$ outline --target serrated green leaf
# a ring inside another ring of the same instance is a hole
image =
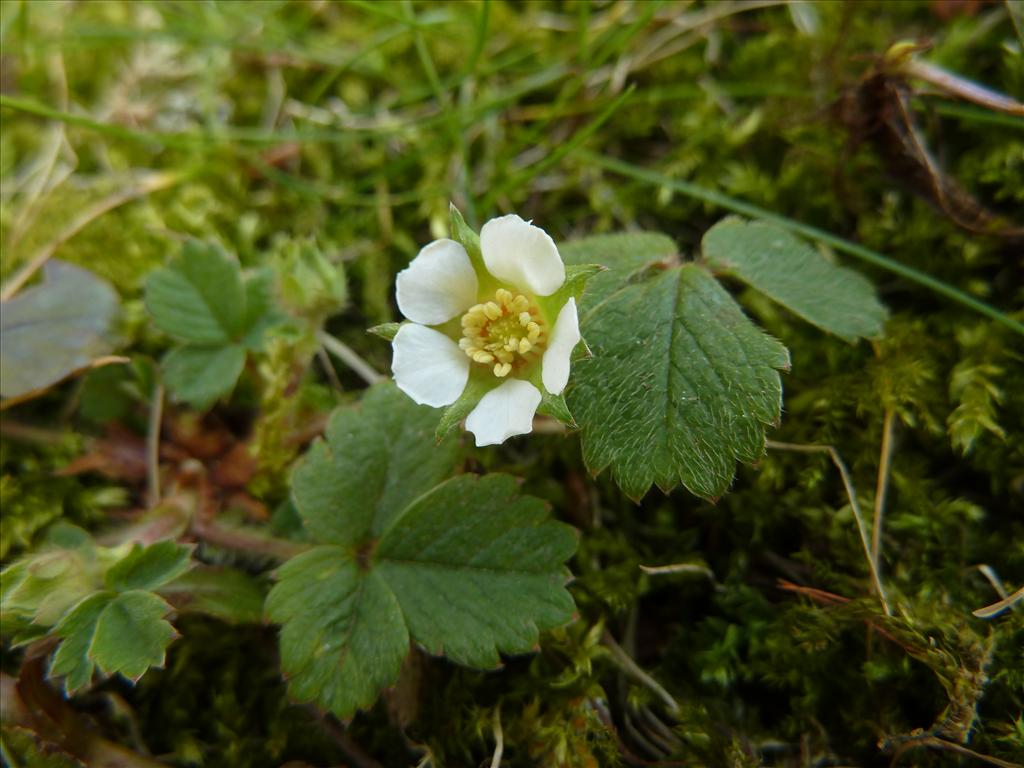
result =
[[[49,677],[64,677],[64,688],[69,696],[86,687],[90,683],[95,666],[89,654],[97,623],[101,614],[115,596],[112,592],[97,592],[83,600],[64,616],[55,628],[53,633],[63,639],[52,658],[49,670]]]
[[[226,346],[207,347],[193,346],[181,346],[173,349],[164,357],[163,364],[165,383],[176,400],[187,403],[202,411],[232,391],[245,365],[246,351],[241,345],[233,344]]]
[[[150,592],[133,590],[118,595],[108,603],[98,617],[88,656],[104,674],[118,673],[135,682],[151,667],[163,667],[166,648],[177,635],[173,627],[163,618],[170,610],[170,606],[160,597]]]
[[[819,328],[852,343],[858,338],[880,336],[887,316],[886,308],[879,302],[872,284],[858,272],[832,264],[811,246],[786,230],[766,222],[750,222],[738,217],[730,217],[713,226],[704,236],[702,246],[704,258],[716,270],[736,277]]]
[[[431,652],[473,667],[488,668],[498,665],[498,652],[523,653],[536,648],[539,630],[553,628],[571,621],[576,606],[565,587],[568,576],[564,564],[576,549],[576,538],[570,526],[550,520],[543,501],[518,494],[518,483],[510,476],[490,475],[481,478],[465,475],[453,478],[414,502],[388,529],[377,548],[375,570],[396,595],[412,637]]]
[[[246,295],[238,263],[215,244],[189,240],[181,255],[165,267],[153,271],[147,279],[145,289],[145,304],[155,323],[162,331],[184,342],[202,345],[223,345],[239,340],[246,327]]]
[[[313,700],[343,718],[373,702],[380,689],[396,680],[410,637],[456,661],[482,667],[495,666],[499,652],[520,653],[534,649],[539,631],[571,621],[575,605],[564,586],[568,576],[564,564],[576,547],[572,528],[549,520],[543,501],[517,495],[518,483],[508,476],[461,477],[436,485],[453,470],[458,453],[452,442],[436,446],[430,436],[438,416],[414,405],[391,384],[372,387],[361,408],[339,411],[328,426],[326,440],[315,445],[293,476],[293,499],[309,531],[322,545],[287,562],[266,601],[267,617],[281,624],[282,659],[292,695],[303,701]]]
[[[560,253],[566,265],[602,265],[606,270],[588,278],[579,309],[584,312],[623,285],[636,272],[651,264],[671,259],[677,255],[678,248],[671,238],[659,233],[647,232],[636,232],[594,236],[568,242],[559,246]]]
[[[160,541],[146,547],[136,544],[128,554],[108,570],[105,577],[105,583],[108,589],[117,591],[142,590],[152,590],[178,577],[188,569],[190,562],[191,548],[171,541]]]
[[[416,405],[389,381],[370,388],[359,407],[339,409],[332,417],[325,432],[326,440],[316,442],[294,474],[292,484],[295,504],[308,530],[317,541],[352,547],[382,532],[396,515],[415,498],[431,488],[451,473],[458,459],[458,444],[450,439],[437,445],[433,437],[439,414],[435,409]]]
[[[409,636],[396,597],[378,574],[362,570],[346,550],[335,546],[321,546],[292,559],[278,570],[278,582],[267,597],[266,612],[269,619],[282,625],[280,638],[282,671],[288,677],[290,694],[300,701],[315,701],[341,718],[348,718],[358,709],[370,706],[383,688],[394,683],[409,648]]]
[[[109,338],[111,325],[118,308],[118,296],[110,285],[87,270],[52,258],[44,267],[44,281],[40,285],[29,287],[0,305],[0,393],[5,397],[17,397],[52,385],[113,349]]]
[[[679,483],[697,495],[713,498],[725,492],[733,478],[736,460],[751,462],[763,455],[766,425],[778,422],[781,406],[781,381],[777,370],[789,368],[787,348],[752,324],[729,294],[699,265],[687,265],[662,271],[649,280],[627,284],[584,312],[581,319],[582,334],[589,340],[594,356],[577,363],[568,393],[569,405],[581,428],[584,460],[594,474],[607,469],[629,497],[639,500],[654,483],[667,492]]]

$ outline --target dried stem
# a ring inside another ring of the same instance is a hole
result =
[[[503,752],[503,733],[501,721],[501,709],[500,704],[494,710],[492,721],[492,729],[495,741],[495,748],[489,768],[500,768]]]
[[[612,657],[622,670],[647,687],[663,700],[671,712],[678,713],[680,709],[676,701],[661,684],[640,667],[622,648],[606,628],[602,635],[602,643],[611,651]]]
[[[766,445],[770,449],[807,453],[827,453],[840,473],[858,529],[865,556],[867,560],[873,583],[880,600],[886,616],[891,616],[892,612],[873,558],[864,520],[856,495],[850,474],[845,464],[837,452],[832,446],[811,444],[797,444],[767,440]]]
[[[153,509],[160,501],[161,496],[160,479],[159,452],[164,398],[164,389],[163,384],[158,382],[155,386],[152,396],[150,406],[146,440],[147,499],[148,508]]]

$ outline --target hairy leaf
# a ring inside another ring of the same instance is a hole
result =
[[[377,571],[397,596],[412,637],[432,652],[469,666],[488,668],[498,665],[498,652],[521,653],[536,649],[539,629],[549,629],[569,622],[574,612],[574,602],[564,587],[569,575],[563,564],[576,549],[576,537],[570,527],[549,519],[544,503],[536,498],[518,495],[517,482],[510,476],[490,475],[481,478],[465,475],[451,479],[411,504],[384,535],[376,552]]]
[[[885,307],[879,302],[872,284],[858,272],[832,264],[812,247],[786,230],[766,222],[749,222],[737,217],[730,217],[713,226],[704,236],[702,246],[704,258],[715,269],[738,278],[814,325],[847,341],[880,335],[887,315]]]
[[[266,600],[268,618],[281,624],[281,660],[295,698],[314,701],[343,718],[372,703],[382,688],[395,682],[410,639],[457,662],[484,668],[496,666],[499,652],[520,653],[535,649],[539,631],[571,621],[575,606],[565,586],[568,575],[564,564],[577,545],[571,527],[549,520],[543,501],[518,495],[516,480],[506,476],[462,476],[436,484],[453,471],[457,452],[452,443],[435,444],[433,434],[438,412],[416,407],[391,384],[372,387],[360,409],[341,410],[331,420],[325,441],[314,446],[292,479],[296,508],[320,546],[289,561],[278,571],[278,581]]]
[[[45,266],[43,283],[26,289],[0,305],[0,393],[5,397],[17,397],[53,384],[111,350],[110,327],[118,307],[118,296],[110,285],[87,270],[52,258]]]
[[[593,351],[593,356],[578,363],[568,395],[569,405],[583,431],[583,451],[586,464],[596,474],[606,469],[629,496],[639,500],[654,483],[666,492],[680,483],[697,495],[712,498],[721,495],[731,483],[737,459],[751,463],[762,455],[765,442],[764,426],[778,421],[781,407],[781,383],[777,370],[789,368],[787,349],[756,327],[742,312],[730,295],[700,266],[688,265],[663,271],[650,280],[626,285],[583,313],[581,328]]]
[[[566,265],[599,264],[607,269],[588,278],[579,308],[584,312],[620,287],[633,275],[648,265],[673,258],[679,252],[676,244],[666,235],[650,232],[638,232],[594,236],[568,242],[558,247]]]
[[[416,405],[392,384],[384,383],[370,388],[359,408],[337,410],[326,428],[326,440],[315,444],[293,476],[293,497],[306,526],[318,542],[354,546],[372,536],[379,536],[391,520],[414,499],[431,488],[451,473],[458,458],[458,443],[451,439],[435,444],[433,437],[439,414],[435,409]]]
[[[279,580],[267,597],[266,614],[272,621],[282,624],[280,640],[283,673],[288,677],[291,695],[300,701],[315,701],[343,719],[372,704],[381,690],[396,680],[401,664],[409,649],[408,633],[397,599],[380,575],[361,569],[351,553],[339,546],[321,546],[292,559],[277,572]]]

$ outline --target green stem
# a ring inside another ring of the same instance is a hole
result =
[[[844,239],[822,229],[797,221],[744,201],[690,182],[670,178],[654,171],[619,160],[602,156],[586,150],[577,150],[577,155],[588,162],[609,171],[652,184],[665,187],[710,204],[748,216],[768,221],[813,240],[823,242],[842,252],[869,263],[931,290],[997,322],[1024,336],[1024,324],[995,308],[944,282],[868,248]]]

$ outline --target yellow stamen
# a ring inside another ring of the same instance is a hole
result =
[[[463,335],[459,342],[460,347],[474,362],[490,366],[496,378],[505,378],[517,367],[534,362],[538,358],[526,356],[542,354],[545,343],[545,328],[538,309],[525,295],[515,293],[505,288],[499,288],[494,295],[494,299],[474,305],[460,319]]]

